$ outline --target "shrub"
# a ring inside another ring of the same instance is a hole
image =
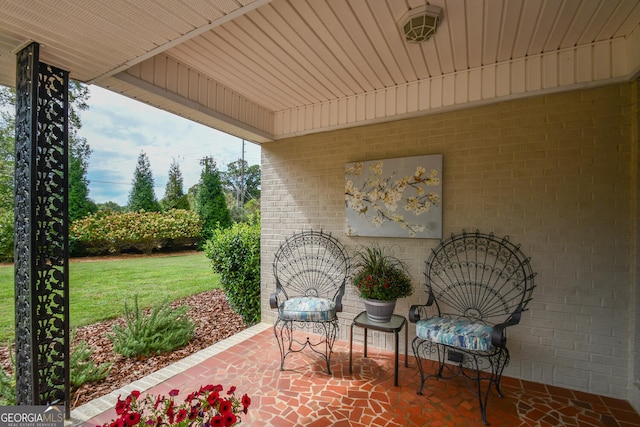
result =
[[[86,341],[82,341],[73,348],[70,357],[70,383],[73,388],[77,388],[87,382],[99,381],[106,378],[110,371],[112,363],[104,363],[96,365],[92,359],[93,349],[88,345]]]
[[[183,246],[197,243],[201,236],[202,230],[202,222],[195,212],[186,210],[174,209],[164,213],[139,211],[135,212],[117,213],[109,211],[102,211],[72,223],[70,230],[70,239],[73,247],[77,250],[83,249],[90,254],[118,253],[133,249],[147,253],[151,253],[154,248]]]
[[[14,212],[0,207],[0,262],[13,262],[14,242]]]
[[[114,345],[114,351],[127,357],[147,357],[154,354],[169,352],[186,345],[193,336],[195,326],[186,314],[188,306],[181,306],[175,309],[166,303],[159,307],[151,310],[150,314],[146,315],[139,308],[137,294],[134,298],[134,307],[131,311],[126,303],[124,307],[126,326],[114,325],[113,332],[109,337]]]
[[[112,365],[111,363],[104,363],[96,366],[91,358],[93,351],[84,340],[73,348],[70,357],[70,383],[73,388],[77,388],[86,382],[99,381],[103,379],[108,375]],[[15,359],[12,356],[11,360],[14,374],[8,373],[4,369],[0,369],[0,406],[10,406],[15,405],[16,401]],[[8,348],[11,355],[15,354],[11,350],[14,344],[9,344]]]
[[[251,325],[260,322],[260,223],[255,220],[250,223],[236,223],[231,228],[215,230],[211,239],[205,243],[204,251],[206,255],[212,262],[213,271],[220,274],[221,285],[230,305],[243,319],[246,324]]]

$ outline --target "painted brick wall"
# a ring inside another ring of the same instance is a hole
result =
[[[638,215],[632,196],[637,189],[637,132],[633,133],[635,83],[630,83],[511,101],[406,120],[298,137],[262,145],[262,297],[263,321],[273,322],[276,314],[268,306],[268,296],[275,288],[271,264],[275,250],[285,237],[303,229],[324,229],[340,239],[351,252],[359,245],[373,242],[394,247],[395,255],[406,261],[417,284],[423,283],[424,264],[436,240],[354,238],[345,236],[344,189],[344,164],[348,162],[429,154],[443,153],[443,223],[445,235],[466,229],[511,236],[532,259],[537,285],[533,300],[520,325],[510,329],[509,346],[513,358],[504,375],[621,398],[632,398],[632,356],[637,325],[628,318],[638,310],[633,301],[636,259],[631,257]],[[345,296],[345,310],[341,315],[341,339],[347,339],[351,319],[364,308],[350,285]],[[399,302],[395,312],[407,315],[409,305],[425,301],[421,285],[413,296]],[[393,334],[376,334],[372,344],[392,349]],[[416,329],[410,325],[409,340],[413,338]]]

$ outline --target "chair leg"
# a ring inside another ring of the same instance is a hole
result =
[[[473,380],[476,384],[475,394],[477,395],[483,424],[488,425],[486,414],[487,408],[487,404],[492,384],[495,378],[495,366],[492,358],[487,358],[491,366],[491,374],[489,378],[483,377],[482,372],[480,368],[481,364],[478,359],[478,356],[473,356],[475,367],[475,377],[465,377]],[[488,381],[486,390],[482,391],[482,381]]]
[[[293,322],[283,320],[278,318],[274,325],[274,335],[278,343],[281,355],[280,371],[284,371],[284,362],[286,357],[291,351],[292,344],[293,338]],[[285,342],[289,343],[285,347]]]
[[[460,359],[458,367],[444,364],[447,357],[447,347],[416,337],[412,343],[413,350],[420,374],[420,384],[417,394],[422,396],[424,386],[427,380],[432,377],[448,379],[461,375],[468,388],[477,396],[483,424],[488,426],[487,415],[487,404],[491,389],[494,386],[499,396],[503,396],[500,389],[500,384],[502,373],[509,361],[509,354],[506,348],[499,349],[496,353],[489,355],[482,355],[465,352],[464,358]],[[438,368],[435,374],[428,375],[423,365],[423,360],[427,359],[426,354],[438,353]],[[443,375],[445,366],[448,374]],[[483,382],[487,383],[483,389]]]
[[[505,368],[508,364],[510,359],[510,355],[508,350],[506,347],[501,349],[501,350],[495,357],[496,371],[496,375],[494,383],[497,393],[499,397],[503,397],[503,395],[500,386],[502,374]]]
[[[417,392],[418,395],[422,395],[424,386],[425,378],[424,368],[422,362],[420,347],[423,345],[424,341],[416,336],[412,342],[412,347],[419,371],[420,377],[420,385]]]
[[[488,399],[493,385],[495,387],[499,397],[503,397],[500,388],[500,382],[503,371],[509,360],[509,354],[507,348],[500,348],[496,353],[489,355],[473,355],[473,359],[475,367],[475,376],[467,376],[465,373],[465,378],[472,380],[476,385],[475,393],[478,397],[483,425],[488,425],[487,416],[487,411]],[[483,362],[485,359],[489,365],[489,371],[485,367],[484,371],[488,371],[489,375],[482,375],[483,371]],[[482,382],[487,382],[486,390],[482,390]],[[474,391],[470,384],[468,384],[470,389]]]
[[[333,352],[333,346],[337,338],[339,330],[339,323],[337,317],[336,319],[326,322],[318,322],[314,324],[314,329],[316,333],[324,336],[322,341],[315,343],[311,343],[308,337],[305,346],[309,345],[312,351],[323,356],[325,359],[327,367],[327,374],[332,375],[330,366],[331,360],[331,355]],[[316,347],[324,343],[324,351],[317,350]]]
[[[285,320],[278,318],[274,325],[274,334],[279,346],[281,357],[280,371],[284,370],[284,363],[287,356],[293,352],[302,352],[308,345],[313,352],[323,356],[326,362],[328,375],[332,374],[330,366],[331,360],[331,355],[333,351],[333,346],[337,338],[339,330],[339,322],[337,318],[331,321],[325,322],[313,322],[313,331],[323,336],[322,340],[318,342],[312,342],[308,336],[304,342],[294,339],[293,332],[294,320]],[[324,352],[315,348],[324,344]],[[307,325],[311,322],[298,322],[302,326]],[[294,340],[296,344],[295,349],[293,346]]]
[[[419,337],[415,337],[412,343],[413,352],[417,363],[421,379],[419,388],[417,392],[418,395],[422,395],[424,386],[427,380],[432,377],[441,378],[444,367],[445,348],[441,346]],[[422,356],[428,353],[438,353],[438,369],[436,374],[429,375],[424,371],[423,360],[428,359]]]

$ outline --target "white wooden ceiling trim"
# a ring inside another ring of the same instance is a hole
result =
[[[194,64],[200,64],[199,69],[212,70],[215,66],[222,71],[216,74],[216,79],[221,82],[234,77],[242,79],[243,83],[243,90],[247,91],[253,94],[253,98],[256,103],[267,106],[282,108],[286,108],[287,105],[293,105],[295,98],[285,91],[281,92],[278,96],[270,97],[263,95],[263,88],[259,87],[259,83],[253,79],[244,63],[240,63],[237,59],[224,53],[224,49],[222,49],[220,55],[213,54],[213,48],[205,36],[196,40],[186,43],[167,52],[169,54],[177,60],[185,65],[193,67]],[[266,75],[272,72],[270,70],[265,70]],[[281,102],[282,98],[289,102]]]
[[[640,52],[640,29],[636,29],[627,40],[620,38],[562,50],[499,63],[413,82],[364,94],[359,94],[332,101],[276,112],[274,126],[276,139],[342,128],[394,120],[496,102],[537,94],[558,92],[631,79],[640,69],[640,58],[633,63],[624,60],[627,55],[621,53],[630,48]],[[612,58],[621,58],[617,64]]]
[[[207,77],[166,55],[161,54],[112,77],[114,77],[156,95],[161,94],[172,101],[199,112],[206,112],[217,120],[223,119],[244,130],[249,130],[261,139],[272,138],[273,132],[274,116],[273,112],[232,91],[223,85]],[[150,102],[143,95],[139,94],[139,99],[146,102]]]
[[[265,40],[260,44],[252,43],[247,45],[240,39],[235,39],[226,30],[220,29],[214,38],[212,34],[206,34],[202,37],[171,50],[169,54],[185,64],[195,67],[205,61],[203,69],[216,70],[215,78],[223,84],[235,81],[241,76],[243,83],[241,90],[245,91],[247,96],[251,95],[258,102],[271,109],[287,108],[298,104],[295,102],[303,99],[307,105],[314,102],[322,96],[317,87],[309,83],[312,79],[305,82],[303,70],[298,68],[293,71],[287,65],[295,67],[295,63],[288,62],[291,58],[274,56],[271,50],[264,46],[271,46],[272,41]],[[262,70],[262,76],[267,77],[272,84],[268,87],[253,86],[259,84],[253,76],[254,70]],[[253,54],[240,57],[231,54],[239,45]],[[185,55],[186,49],[190,49],[191,56]]]

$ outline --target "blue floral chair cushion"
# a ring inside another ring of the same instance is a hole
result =
[[[281,304],[279,309],[281,319],[287,320],[310,321],[328,321],[334,319],[336,315],[336,305],[334,301],[330,299],[314,297],[297,297],[285,301]]]
[[[457,319],[433,317],[425,320],[421,320],[416,323],[416,333],[420,338],[462,349],[481,351],[489,351],[493,350],[493,346],[491,342],[492,327],[479,322],[473,322],[467,319]]]

